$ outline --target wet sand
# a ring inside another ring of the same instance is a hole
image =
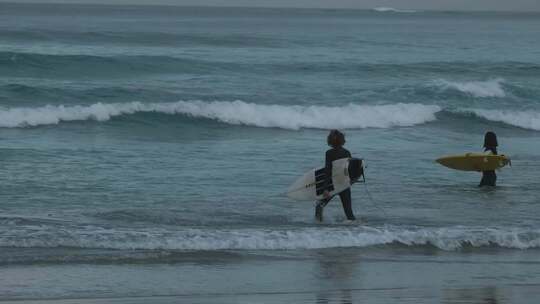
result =
[[[123,264],[11,265],[3,266],[0,272],[0,291],[3,303],[532,303],[536,303],[540,297],[540,264],[536,252],[514,250],[462,252],[443,252],[430,248],[412,250],[400,248],[391,249],[374,249],[365,250],[349,249],[315,250],[268,252],[223,252],[221,257],[214,254],[209,258],[205,258],[205,252],[199,252],[200,260],[194,259],[192,254],[185,262],[179,261],[167,264],[129,263]]]

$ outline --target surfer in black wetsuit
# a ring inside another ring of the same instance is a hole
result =
[[[490,131],[485,134],[484,143],[484,152],[491,152],[493,155],[497,155],[497,149],[498,145],[496,133]],[[487,171],[482,171],[482,178],[480,182],[479,187],[486,186],[495,186],[497,177],[494,170]]]
[[[324,184],[327,189],[331,185],[332,167],[332,162],[338,159],[347,158],[351,158],[351,153],[342,146],[345,144],[345,137],[343,133],[337,130],[331,130],[327,138],[327,144],[333,148],[326,151],[325,164],[325,174],[326,176]],[[350,187],[338,194],[342,202],[343,208],[348,220],[356,220],[352,210],[351,201],[351,194]],[[315,216],[318,221],[322,221],[323,209],[332,198],[329,194],[329,191],[325,190],[323,194],[324,199],[317,202],[316,207]]]

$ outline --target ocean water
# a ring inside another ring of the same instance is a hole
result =
[[[41,301],[99,303],[293,303],[537,303],[540,290],[540,13],[490,13],[428,12],[382,8],[374,10],[327,10],[11,4],[0,4],[0,301]],[[353,207],[359,222],[347,223],[338,199],[327,205],[324,224],[314,222],[312,202],[293,202],[283,194],[289,185],[306,170],[323,164],[326,136],[330,128],[343,129],[352,155],[366,159],[366,183],[353,186]],[[499,135],[499,151],[512,157],[512,167],[500,170],[496,189],[478,189],[480,174],[448,170],[433,161],[441,155],[481,151],[484,133],[490,129]]]

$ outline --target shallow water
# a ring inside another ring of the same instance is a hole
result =
[[[526,303],[537,295],[540,239],[539,197],[540,65],[539,19],[536,14],[399,12],[260,9],[232,9],[0,4],[0,298],[4,300],[31,299],[85,299],[95,301],[143,302],[154,296],[151,301],[206,303],[269,302],[354,302],[367,297],[371,303],[408,299],[415,303],[489,302]],[[312,202],[291,202],[282,193],[305,170],[322,165],[328,128],[345,129],[348,149],[367,161],[367,183],[353,186],[353,206],[359,222],[346,223],[338,200],[329,203],[323,224],[314,222]],[[486,129],[498,133],[501,153],[512,156],[512,167],[500,170],[496,189],[477,189],[480,174],[447,170],[433,161],[441,155],[479,151]]]

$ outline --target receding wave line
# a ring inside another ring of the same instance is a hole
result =
[[[504,79],[500,78],[497,78],[484,81],[472,81],[464,82],[450,81],[442,79],[437,80],[434,82],[436,86],[446,90],[456,90],[474,97],[505,97],[506,94],[502,85]]]
[[[464,247],[479,247],[494,246],[503,248],[524,249],[540,248],[540,230],[520,228],[453,227],[431,228],[405,228],[394,226],[381,227],[319,228],[283,229],[183,229],[173,231],[158,229],[140,231],[134,230],[107,229],[87,226],[80,228],[55,230],[50,228],[34,226],[31,233],[23,229],[14,229],[0,236],[0,246],[16,248],[54,248],[59,247],[117,249],[176,250],[265,250],[310,249],[346,247],[364,247],[388,245],[419,246],[431,245],[442,250],[458,250]]]
[[[435,114],[442,109],[436,105],[410,104],[403,103],[380,105],[361,105],[351,104],[339,107],[319,106],[306,106],[264,105],[239,101],[216,101],[212,102],[194,101],[179,101],[171,103],[143,103],[139,102],[121,103],[98,103],[86,106],[54,106],[50,105],[34,108],[0,108],[0,127],[14,128],[57,124],[61,122],[93,120],[98,121],[106,121],[117,116],[148,112],[153,112],[167,114],[179,114],[191,117],[210,119],[229,124],[279,128],[297,130],[301,128],[317,128],[321,129],[334,128],[385,128],[417,125],[435,120]]]

